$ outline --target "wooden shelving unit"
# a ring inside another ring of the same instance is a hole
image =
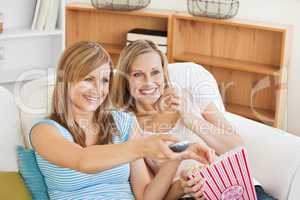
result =
[[[286,88],[281,86],[287,81],[285,70],[289,66],[290,36],[290,26],[258,22],[246,20],[219,20],[192,16],[188,14],[169,11],[147,9],[131,12],[123,12],[94,9],[90,4],[68,4],[66,10],[66,46],[78,41],[87,40],[99,41],[112,56],[115,64],[120,53],[126,42],[126,34],[130,29],[140,28],[168,31],[168,55],[169,62],[194,62],[202,65],[212,73],[217,80],[227,111],[234,113],[281,128],[284,127],[286,107]]]
[[[123,12],[94,9],[90,4],[69,4],[66,9],[66,47],[80,40],[89,40],[96,41],[103,45],[104,47],[112,56],[114,63],[117,63],[118,56],[126,44],[126,33],[130,30],[136,28],[152,29],[159,30],[168,31],[168,23],[170,21],[171,13],[170,11],[147,10],[128,12]]]
[[[191,61],[196,63],[200,63],[203,65],[209,65],[217,67],[235,70],[257,73],[261,74],[278,76],[280,75],[280,71],[275,66],[244,61],[235,60],[226,58],[222,58],[213,56],[201,55],[196,53],[184,52],[181,54],[176,55],[175,54],[174,59],[180,61]]]
[[[286,88],[281,86],[286,83],[286,77],[284,73],[287,68],[289,61],[289,45],[290,27],[285,25],[277,25],[266,23],[245,21],[241,20],[220,20],[195,17],[182,13],[173,14],[172,23],[172,48],[170,52],[172,56],[172,62],[181,61],[192,61],[202,65],[212,73],[217,80],[227,111],[241,115],[245,117],[266,123],[276,127],[283,127],[285,120],[285,108]]]
[[[255,108],[252,109],[251,107],[242,105],[227,103],[225,106],[227,111],[240,115],[241,115],[250,119],[258,120],[256,115],[253,112],[253,110],[259,113],[265,117],[264,120],[265,123],[273,124],[273,120],[275,115],[274,111],[265,109]]]

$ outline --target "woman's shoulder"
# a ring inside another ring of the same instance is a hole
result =
[[[46,133],[49,132],[59,134],[63,136],[65,138],[71,141],[73,141],[73,137],[65,127],[56,121],[52,119],[46,118],[38,120],[35,122],[34,122],[30,130],[29,135],[29,141],[31,145],[31,141],[32,133],[35,132],[40,132],[44,134],[48,134]]]
[[[49,127],[57,129],[57,131],[66,131],[63,129],[65,129],[63,125],[62,125],[58,122],[52,119],[48,118],[43,118],[45,119],[40,119],[34,122],[31,128],[30,132],[34,131],[32,130],[37,130],[42,129],[46,127]]]

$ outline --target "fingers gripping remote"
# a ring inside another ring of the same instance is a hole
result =
[[[180,152],[184,151],[188,148],[189,144],[189,142],[187,141],[183,141],[181,142],[169,145],[169,148],[174,152]]]

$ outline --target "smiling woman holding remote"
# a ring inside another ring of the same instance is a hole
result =
[[[107,97],[110,91],[110,85],[112,73],[112,63],[109,55],[98,43],[90,42],[81,42],[75,44],[65,51],[61,58],[57,75],[57,82],[54,90],[53,101],[53,112],[49,117],[36,123],[31,130],[30,135],[31,143],[35,151],[36,159],[47,186],[50,199],[77,199],[118,199],[159,200],[165,197],[181,159],[192,158],[201,161],[211,160],[209,149],[204,146],[198,145],[191,146],[188,151],[181,153],[173,153],[164,142],[179,142],[174,136],[160,135],[146,138],[140,137],[136,124],[130,115],[122,112],[109,110],[109,102]],[[149,157],[166,163],[152,180],[145,165],[143,157]]]

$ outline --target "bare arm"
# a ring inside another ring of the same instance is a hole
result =
[[[65,168],[68,168],[87,173],[94,173],[103,171],[141,158],[147,156],[161,160],[177,159],[178,156],[174,153],[170,151],[164,141],[172,141],[174,142],[179,141],[172,136],[164,135],[158,135],[146,138],[138,137],[121,144],[93,145],[84,148],[77,144],[67,140],[61,135],[56,127],[45,124],[39,124],[33,128],[31,138],[34,149],[45,159],[49,162]]]
[[[184,195],[184,191],[181,185],[180,186],[180,181],[173,182],[173,179],[176,173],[178,167],[181,161],[170,161],[165,163],[159,168],[158,172],[149,184],[143,189],[138,183],[137,185],[139,188],[135,191],[144,191],[143,194],[150,196],[145,196],[140,199],[160,199],[175,200],[179,198]],[[181,153],[182,155],[187,154],[181,159],[191,159],[193,154],[199,155],[203,159],[197,160],[206,164],[213,162],[214,155],[214,151],[205,145],[199,143],[195,143],[190,145],[187,150]],[[138,177],[142,177],[142,172],[138,172],[141,173]],[[143,164],[146,165],[144,161],[143,159]],[[139,166],[139,169],[143,167]],[[140,180],[136,180],[137,183]],[[138,171],[138,169],[134,170]]]
[[[180,198],[185,195],[185,194],[181,185],[180,180],[175,180],[177,181],[174,181],[169,189],[167,194],[165,198],[163,199],[166,200],[176,200]]]
[[[141,150],[137,143],[130,141],[120,144],[99,145],[95,145],[84,148],[77,144],[67,141],[63,136],[58,133],[58,129],[50,125],[44,124],[40,124],[33,128],[32,133],[32,144],[35,150],[45,159],[51,163],[55,164],[62,167],[69,168],[83,172],[88,173],[93,173],[106,170],[121,164],[127,163],[142,157]],[[120,152],[122,152],[122,156],[120,156]]]
[[[146,164],[143,159],[141,159],[131,163],[131,175],[130,179],[133,191],[137,200],[154,200],[152,199],[159,200],[164,199],[165,196],[169,189],[175,175],[178,167],[181,161],[170,161],[164,164],[152,180],[151,177],[147,170]]]
[[[182,115],[184,122],[187,127],[193,131],[203,139],[211,148],[215,149],[216,153],[220,155],[236,147],[245,145],[240,135],[236,133],[233,127],[226,119],[223,114],[217,108],[214,103],[210,103],[205,109],[202,114],[204,119],[191,113],[183,113]]]
[[[220,155],[235,147],[243,145],[242,138],[235,131],[231,125],[226,119],[223,114],[220,112],[212,101],[207,105],[202,113],[194,113],[197,112],[194,108],[189,108],[189,106],[200,102],[191,102],[190,99],[192,95],[189,91],[183,89],[181,96],[177,95],[175,90],[171,88],[164,92],[164,96],[160,100],[160,110],[165,111],[169,110],[170,111],[178,111],[180,114],[186,127],[193,131],[199,136],[212,148]]]

